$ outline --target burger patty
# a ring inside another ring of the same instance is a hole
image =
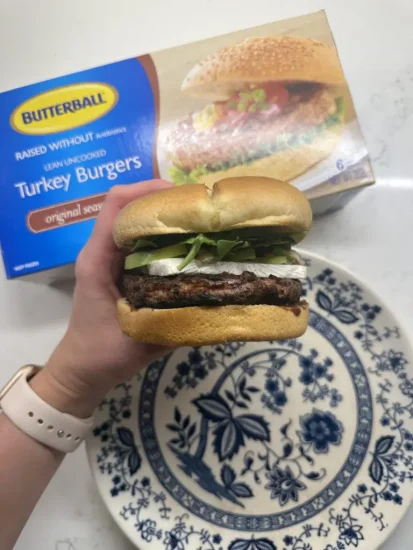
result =
[[[217,275],[178,275],[165,277],[157,276],[152,276],[136,273],[126,273],[123,280],[124,294],[130,305],[135,308],[144,307],[158,309],[178,308],[192,306],[255,305],[259,304],[274,305],[294,305],[299,303],[301,291],[301,284],[299,280],[278,278],[272,275],[266,278],[260,278],[249,272],[245,272],[241,275],[235,275],[224,273]]]
[[[236,114],[233,121],[224,119],[222,123],[207,131],[197,132],[194,128],[191,118],[181,122],[167,139],[168,157],[173,164],[185,170],[189,171],[203,165],[211,167],[216,164],[224,164],[237,155],[246,159],[260,147],[276,145],[277,136],[284,134],[290,134],[297,135],[304,132],[308,129],[319,125],[336,112],[335,98],[328,89],[324,88],[318,90],[305,100],[288,105],[282,112],[273,114],[262,111],[255,113],[244,113]]]

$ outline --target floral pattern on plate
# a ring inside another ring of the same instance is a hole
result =
[[[380,545],[401,517],[411,500],[413,475],[413,381],[406,372],[412,355],[392,316],[371,292],[350,274],[320,258],[308,256],[309,275],[303,287],[311,307],[309,329],[301,339],[280,342],[236,343],[204,348],[184,348],[153,364],[140,376],[115,388],[102,404],[97,414],[97,425],[88,443],[88,455],[101,495],[117,521],[137,547],[170,550],[341,550],[355,547],[373,549]]]

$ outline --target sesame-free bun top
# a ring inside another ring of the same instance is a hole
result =
[[[242,228],[272,226],[288,232],[305,233],[309,230],[312,220],[311,208],[307,199],[299,190],[287,183],[264,177],[239,177],[224,179],[214,184],[212,189],[200,184],[190,184],[170,188],[148,195],[131,202],[122,209],[116,218],[113,231],[115,241],[118,247],[128,247],[134,239],[157,235],[214,232]]]
[[[247,84],[254,84],[272,81],[291,81],[312,82],[332,86],[342,86],[345,81],[336,50],[320,42],[306,38],[286,36],[250,37],[241,42],[225,47],[202,60],[191,70],[183,82],[181,89],[191,95],[215,101],[224,101],[230,98],[234,92],[245,89]]]

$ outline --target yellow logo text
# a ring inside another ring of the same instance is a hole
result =
[[[14,110],[10,118],[11,128],[20,133],[30,135],[44,135],[57,133],[76,128],[92,122],[102,117],[112,110],[118,101],[118,94],[116,89],[108,84],[100,83],[81,83],[53,89],[28,99]]]

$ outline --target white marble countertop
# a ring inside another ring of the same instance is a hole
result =
[[[278,0],[256,0],[252,2],[239,2],[235,0],[175,0],[169,3],[162,0],[119,0],[110,3],[99,0],[35,0],[0,0],[0,91],[154,50],[258,24],[325,8],[328,16],[355,102],[367,144],[373,158],[377,184],[361,192],[342,210],[317,220],[305,246],[340,263],[361,276],[390,304],[406,330],[413,334],[413,257],[412,253],[413,217],[413,50],[412,46],[413,6],[410,0],[377,1],[297,0],[289,3]],[[45,493],[20,538],[16,549],[67,550],[124,550],[132,548],[115,525],[101,502],[89,471],[84,450],[69,457]],[[2,274],[0,278],[0,385],[24,362],[44,362],[63,332],[69,316],[71,292],[25,282],[7,282]],[[387,550],[409,548],[413,534],[413,508],[383,548]]]

